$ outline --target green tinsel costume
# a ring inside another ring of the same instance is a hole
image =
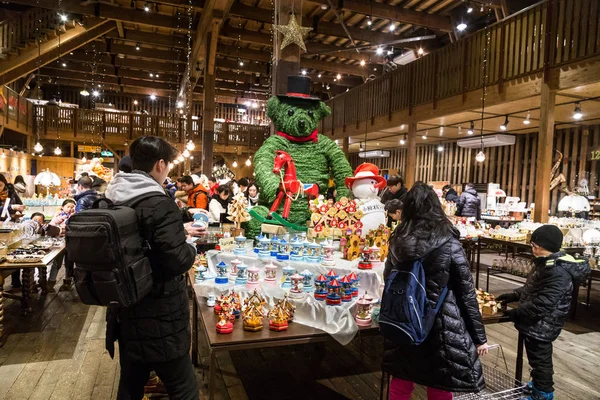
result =
[[[282,150],[290,154],[294,161],[297,172],[297,179],[306,184],[313,183],[318,184],[320,194],[326,194],[330,177],[333,177],[339,198],[350,195],[350,191],[345,186],[345,178],[353,174],[351,167],[341,149],[330,139],[323,135],[319,134],[314,141],[300,142],[295,142],[279,135],[274,135],[268,138],[257,152],[254,158],[256,178],[260,191],[261,203],[268,206],[258,206],[253,209],[262,216],[268,215],[268,209],[275,199],[279,188],[280,177],[272,172],[274,164],[275,150]],[[331,113],[329,107],[321,101],[312,101],[275,96],[269,99],[267,106],[267,115],[273,121],[276,131],[284,133],[292,137],[309,137],[316,129],[320,120]],[[290,214],[288,220],[293,223],[304,225],[310,218],[307,199],[301,197],[292,202]],[[246,237],[254,237],[260,233],[260,223],[254,219],[248,223]],[[284,207],[282,203],[278,212]]]

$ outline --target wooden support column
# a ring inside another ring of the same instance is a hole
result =
[[[415,182],[416,172],[416,145],[417,127],[417,123],[411,123],[408,125],[407,144],[407,151],[405,173],[405,184],[407,189],[411,189]]]
[[[207,57],[207,63],[204,70],[203,97],[203,118],[202,141],[202,171],[205,175],[210,176],[213,165],[214,120],[215,112],[215,65],[216,51],[218,39],[219,21],[214,19],[211,33],[207,37],[206,51]]]
[[[550,193],[551,171],[553,164],[553,147],[556,91],[551,90],[547,83],[542,83],[541,98],[540,121],[537,147],[536,174],[534,203],[535,201],[534,217],[534,221],[544,223],[548,221],[548,212],[550,205]]]
[[[283,93],[287,93],[287,80],[289,76],[295,75],[299,75],[300,71],[300,55],[301,49],[295,44],[290,44],[282,50],[280,48],[283,35],[277,32],[274,37],[273,49],[274,55],[274,70],[272,76],[274,94]],[[301,24],[302,16],[302,0],[275,0],[275,10],[279,11],[275,16],[275,24],[280,25],[287,25],[289,21],[290,12],[293,8],[296,16]]]
[[[348,158],[349,152],[349,137],[345,137],[344,139],[343,137],[343,149],[344,155],[345,153]]]

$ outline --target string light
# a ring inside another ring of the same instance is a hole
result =
[[[371,17],[368,17],[367,22],[367,26],[372,26],[372,22]]]
[[[301,72],[302,75],[305,76],[307,75],[307,70],[305,69],[304,68]]]
[[[154,74],[153,73],[149,73],[149,75],[152,79],[154,76]]]
[[[174,165],[178,165],[180,161],[177,159],[176,158],[173,162]]]
[[[136,43],[135,48],[136,51],[139,51],[140,49],[140,44],[138,43]]]
[[[244,62],[240,60],[239,62],[239,66],[242,67],[244,66]]]
[[[184,102],[180,100],[181,101],[177,101],[177,108],[183,108],[184,106]]]
[[[474,8],[470,5],[468,5],[467,8],[467,13],[472,13],[473,9]]]
[[[468,130],[467,131],[468,135],[473,135],[474,133],[474,122],[472,121],[470,121],[470,126]]]
[[[506,114],[505,121],[500,127],[500,130],[505,131],[507,130],[509,122],[508,118],[508,114],[507,116]]]
[[[144,7],[144,11],[147,12],[151,11],[150,10],[150,8],[149,3],[146,3]]]
[[[65,68],[67,67],[67,63],[66,62],[62,62],[62,67],[66,67]]]
[[[188,143],[186,145],[186,149],[190,151],[193,151],[195,149],[195,145],[193,141],[190,139]]]
[[[394,23],[392,22],[389,27],[389,31],[392,32],[394,31],[396,27]]]
[[[365,66],[366,63],[364,59],[360,61],[360,66]]]
[[[420,56],[424,54],[424,49],[421,47],[420,46],[417,52],[419,56],[420,54]]]
[[[93,90],[92,92],[92,96],[94,97],[98,97],[99,96],[99,92],[97,90]]]
[[[439,152],[443,152],[444,149],[442,145],[441,144],[437,147],[437,151]]]
[[[530,118],[530,111],[528,111],[526,119],[523,122],[523,124],[528,125],[531,123]]]
[[[151,100],[156,100],[156,95],[155,94],[151,94],[150,97]]]
[[[580,104],[578,101],[576,104],[575,102],[575,107],[573,115],[573,119],[578,120],[582,119],[583,115],[581,109]]]
[[[184,159],[183,155],[178,155],[180,156],[176,159],[180,162],[184,162],[185,158]]]
[[[382,55],[383,53],[383,49],[379,47],[376,50],[376,54],[378,55]]]
[[[68,19],[67,15],[63,14],[60,14],[60,20],[63,22],[67,22],[68,20]]]
[[[135,100],[134,99],[133,104],[137,106],[139,104],[137,100]]]
[[[238,166],[237,160],[235,157],[234,160],[232,164],[232,166],[233,168],[237,168]]]
[[[337,81],[338,80],[341,80],[342,76],[341,78],[341,74],[338,73],[336,76]]]
[[[320,72],[318,75],[318,78],[321,78],[322,76],[322,75]]]
[[[405,145],[405,137],[402,137],[402,139],[400,139],[400,145]]]
[[[182,154],[184,158],[188,158],[190,155],[190,151],[186,148],[183,152]]]
[[[467,28],[467,24],[463,22],[461,22],[461,23],[457,25],[457,30],[461,32],[465,30]]]

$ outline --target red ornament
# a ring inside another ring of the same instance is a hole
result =
[[[361,221],[357,221],[359,222],[356,222],[355,226],[357,229],[361,229],[363,227],[363,223]]]
[[[345,229],[346,227],[346,223],[342,221],[341,221],[337,224],[339,229]]]
[[[269,324],[269,329],[273,331],[283,331],[288,329],[288,323],[289,322],[285,321],[282,323],[276,323],[272,321],[270,321]]]
[[[314,227],[315,232],[322,232],[324,228],[322,224],[320,224]]]
[[[330,221],[330,226],[333,227],[337,227],[338,225],[337,221],[334,219]]]

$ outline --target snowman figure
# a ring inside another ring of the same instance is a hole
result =
[[[382,224],[386,224],[386,215],[384,205],[380,200],[378,196],[378,191],[386,186],[386,182],[385,178],[379,175],[378,167],[370,163],[363,163],[357,167],[353,177],[346,178],[345,183],[347,187],[351,190],[356,200],[357,205],[357,209],[362,211],[363,215],[361,219],[362,226],[362,238],[371,230],[375,230]]]

